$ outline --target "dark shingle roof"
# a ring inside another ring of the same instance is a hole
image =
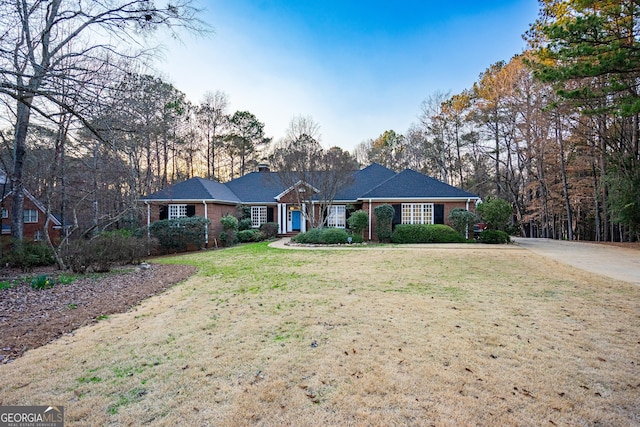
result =
[[[218,182],[196,177],[170,186],[142,198],[142,200],[188,200],[192,201],[199,200],[214,200],[224,202],[239,203],[240,199],[225,185]]]
[[[376,163],[374,163],[361,170],[355,171],[353,175],[353,180],[351,184],[337,193],[334,199],[337,201],[342,201],[357,200],[365,193],[374,188],[381,183],[397,174],[389,169]]]
[[[276,203],[275,197],[284,191],[285,187],[276,172],[262,172],[254,172],[250,173],[226,183],[227,187],[243,202],[248,203]]]
[[[410,169],[406,169],[383,182],[371,190],[361,196],[362,199],[373,198],[473,198],[477,198],[478,196],[425,175]]]
[[[334,200],[346,202],[371,198],[384,199],[432,198],[477,198],[478,196],[447,184],[425,175],[409,169],[398,173],[378,164],[374,163],[365,168],[354,172],[351,184],[339,191]],[[157,201],[196,201],[203,200],[233,203],[276,203],[276,197],[284,192],[286,188],[277,172],[253,172],[233,180],[225,184],[200,178],[193,178],[166,188],[142,198],[142,200]]]

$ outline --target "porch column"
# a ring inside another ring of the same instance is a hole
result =
[[[300,231],[304,233],[305,232],[307,231],[307,221],[306,208],[306,204],[303,203],[301,207],[301,227]]]
[[[277,206],[278,212],[278,233],[281,234],[285,234],[286,232],[286,204],[280,203],[279,202]]]

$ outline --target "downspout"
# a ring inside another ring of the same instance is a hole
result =
[[[468,234],[469,229],[468,224],[465,230],[465,239],[469,240],[469,232]],[[466,202],[466,210],[469,211],[470,199],[469,197]]]
[[[208,247],[209,239],[209,228],[208,224],[205,228],[205,247]],[[208,213],[207,204],[205,200],[202,201],[202,202],[204,206],[204,215],[205,219],[208,219]]]
[[[373,200],[369,199],[369,213],[368,240],[370,241],[372,238],[372,201]]]

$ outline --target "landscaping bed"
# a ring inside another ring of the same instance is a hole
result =
[[[176,265],[150,265],[147,269],[130,267],[126,269],[98,275],[62,276],[53,269],[39,269],[26,276],[18,276],[17,272],[4,269],[0,273],[3,282],[11,284],[10,288],[0,290],[0,364],[8,363],[20,356],[26,351],[43,345],[65,334],[69,334],[79,327],[95,322],[111,314],[125,311],[147,298],[163,291],[173,285],[186,279],[196,271],[195,267]],[[48,289],[33,289],[31,282],[45,276],[54,281],[62,277],[66,277],[63,282],[71,281],[65,284],[59,283]]]

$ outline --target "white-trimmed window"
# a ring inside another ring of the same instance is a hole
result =
[[[329,207],[329,212],[327,220],[327,227],[343,228],[347,227],[346,226],[346,209],[345,205],[338,205]]]
[[[433,213],[433,203],[429,203],[425,204],[402,204],[402,224],[433,224],[434,220]]]
[[[8,212],[8,210],[3,208],[2,211],[2,217],[3,219],[7,219],[9,217]]]
[[[24,223],[37,223],[38,221],[38,210],[36,209],[25,209],[23,212]]]
[[[34,233],[34,241],[42,241],[44,238],[44,234],[42,230],[36,230]]]
[[[252,228],[259,228],[263,224],[267,222],[267,206],[251,206],[251,212]]]
[[[185,217],[187,216],[187,205],[185,204],[172,204],[168,205],[168,219],[175,219]]]

